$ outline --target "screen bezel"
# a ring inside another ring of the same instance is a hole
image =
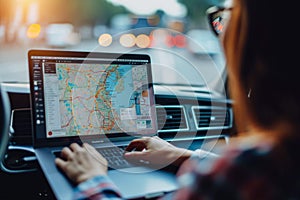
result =
[[[94,143],[101,143],[119,141],[125,139],[130,139],[145,135],[130,133],[116,133],[101,135],[74,136],[47,138],[46,135],[46,127],[42,133],[37,130],[37,126],[36,122],[37,120],[35,111],[36,109],[34,101],[33,103],[34,95],[34,87],[33,80],[34,82],[33,63],[32,56],[68,57],[89,58],[121,59],[130,60],[143,60],[147,61],[148,78],[149,86],[149,91],[151,110],[151,114],[153,121],[154,128],[153,129],[153,133],[146,135],[156,135],[158,130],[157,123],[154,92],[153,85],[153,81],[150,56],[146,54],[113,53],[101,52],[76,51],[56,50],[46,50],[32,49],[28,51],[28,58],[30,90],[30,101],[32,121],[33,146],[36,147],[53,146],[62,145],[66,145],[70,144],[74,142],[81,143],[82,141]]]

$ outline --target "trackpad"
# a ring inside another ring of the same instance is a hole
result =
[[[153,171],[148,168],[136,167],[138,168],[131,168],[123,171],[121,170],[112,170],[108,172],[108,175],[115,184],[119,189],[123,197],[127,199],[147,196],[151,196],[160,195],[164,193],[173,191],[178,188],[178,184],[175,175],[171,173],[159,170]]]

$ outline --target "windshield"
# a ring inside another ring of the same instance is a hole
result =
[[[205,85],[218,79],[224,70],[225,63],[218,38],[210,31],[205,13],[206,9],[211,6],[223,2],[219,0],[128,0],[53,0],[49,1],[43,0],[0,0],[0,82],[29,82],[27,62],[27,53],[29,49],[49,49],[129,53],[145,53],[150,55],[153,65],[153,78],[155,84],[176,85],[191,85],[200,86]]]

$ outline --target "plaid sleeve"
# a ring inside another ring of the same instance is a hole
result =
[[[111,181],[107,176],[97,176],[95,177],[90,179],[78,185],[75,190],[74,199],[82,200],[85,199],[91,199],[95,200],[98,199],[117,200],[121,200],[122,198],[120,193],[117,188]]]
[[[275,170],[269,166],[273,166],[269,158],[269,151],[263,151],[260,149],[254,148],[252,149],[232,149],[222,156],[217,159],[200,159],[195,156],[185,162],[179,170],[178,173],[178,179],[180,187],[177,191],[162,198],[164,200],[171,200],[218,199],[275,199],[279,193],[277,192],[280,188],[276,187],[275,181],[269,181],[274,180],[276,172]]]
[[[199,156],[193,156],[182,165],[178,172],[178,180],[180,187],[172,196],[172,200],[180,200],[203,199],[236,199],[235,192],[237,191],[230,189],[227,187],[230,182],[228,179],[226,169],[232,164],[232,160],[228,157],[232,157],[241,152],[231,152],[231,154],[224,157],[213,157],[199,158]],[[224,190],[218,190],[224,186]],[[229,191],[229,196],[226,195]]]

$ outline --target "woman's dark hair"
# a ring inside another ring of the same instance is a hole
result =
[[[233,6],[231,18],[224,34],[223,43],[228,66],[229,82],[231,95],[235,103],[235,113],[238,127],[243,131],[248,128],[246,122],[251,122],[252,125],[256,125],[265,129],[269,129],[281,123],[287,124],[292,128],[298,128],[300,117],[300,90],[298,89],[299,71],[298,55],[299,37],[296,32],[296,7],[286,1],[272,0],[235,0]],[[251,96],[249,99],[247,95],[251,88]]]

